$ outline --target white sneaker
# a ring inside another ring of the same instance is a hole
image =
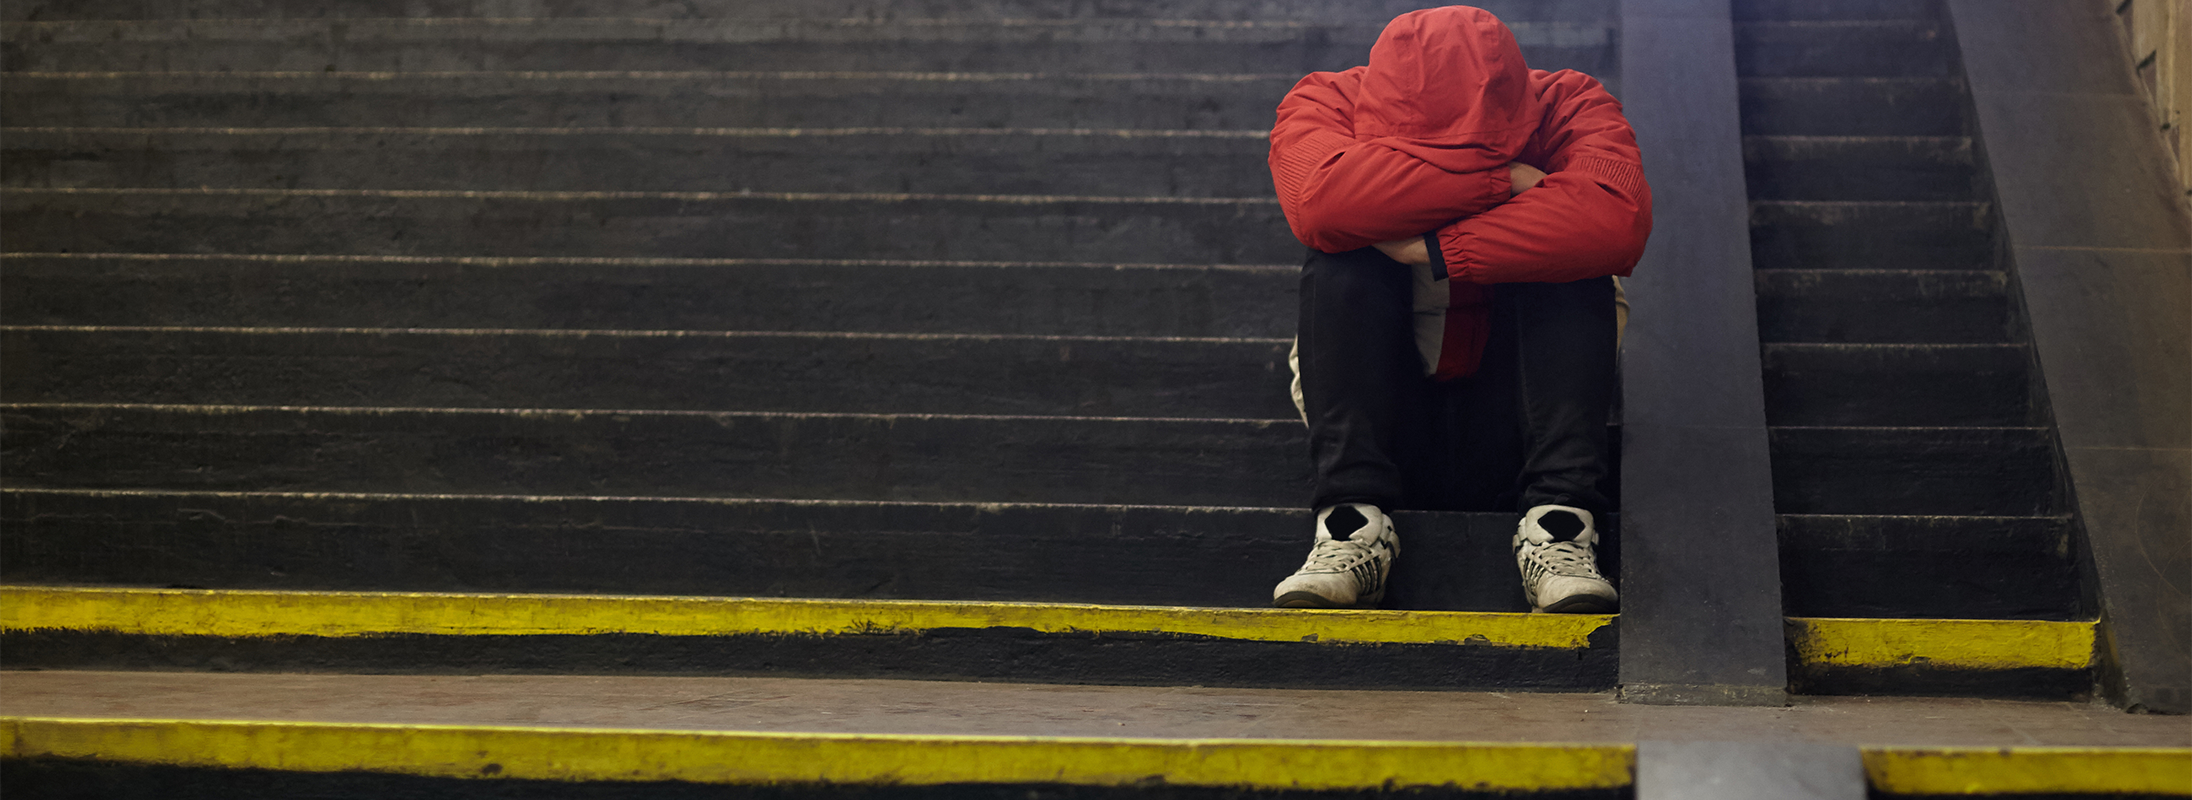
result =
[[[1341,504],[1318,511],[1314,549],[1301,569],[1274,587],[1272,606],[1282,608],[1371,608],[1382,600],[1390,567],[1398,551],[1397,537],[1389,518],[1374,506],[1363,504]]]
[[[1561,613],[1611,613],[1618,609],[1618,593],[1597,569],[1594,546],[1598,537],[1591,512],[1563,505],[1544,505],[1531,508],[1519,525],[1512,542],[1525,594],[1534,611]]]

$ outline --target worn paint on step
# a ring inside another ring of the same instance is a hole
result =
[[[1894,667],[1922,663],[1936,667],[1978,669],[2010,669],[2025,668],[2083,670],[2092,666],[2096,623],[2085,621],[1911,619],[1789,618],[1787,625],[1788,638],[1800,662],[1833,667]]]
[[[615,596],[52,588],[0,587],[0,630],[102,632],[149,636],[340,637],[404,634],[480,636],[638,634],[662,636],[825,635],[914,632],[941,629],[1019,628],[1045,633],[1155,633],[1248,641],[1407,644],[1469,644],[1540,648],[1586,648],[1591,634],[1614,621],[1611,615],[1563,615],[1472,612],[1227,609],[1067,604]]]
[[[575,781],[679,781],[728,784],[831,782],[918,785],[978,783],[1035,783],[1110,786],[1135,785],[1155,777],[1170,785],[1303,789],[1430,787],[1523,790],[1614,788],[1630,783],[1635,749],[1628,745],[1360,742],[1263,740],[1176,740],[638,731],[400,725],[37,718],[0,719],[0,752],[16,758],[57,757],[194,767],[251,768],[312,772],[364,770],[449,778],[494,778]]]
[[[1865,753],[1866,772],[1875,791],[1904,795],[1999,794],[2122,794],[2192,796],[2192,748],[2111,748],[2031,747],[2027,748],[1878,748]]]

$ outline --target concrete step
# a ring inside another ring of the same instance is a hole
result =
[[[1268,420],[809,414],[794,413],[18,404],[5,406],[4,464],[12,485],[25,488],[143,488],[203,490],[734,497],[817,499],[1255,506],[1294,506],[1305,502],[1304,428],[1298,419]]]
[[[1992,270],[1904,270],[1762,269],[1756,272],[1760,340],[1766,343],[2002,343],[2014,341],[2006,273]]]
[[[1006,603],[582,595],[247,591],[19,586],[0,587],[11,614],[0,619],[0,640],[15,665],[45,669],[175,669],[276,672],[312,669],[439,674],[748,674],[791,671],[810,677],[901,677],[1154,685],[1330,687],[1332,669],[1346,669],[1349,689],[1516,689],[1595,692],[1613,687],[1615,616],[1417,611],[1323,611]],[[2091,691],[2096,626],[2092,621],[1791,618],[1785,620],[1793,679],[1812,692],[1864,691],[1867,683],[1952,694],[1991,693],[2065,700]]]
[[[1792,136],[1966,136],[1964,84],[1958,77],[1849,77],[1777,78],[1741,77],[1739,101],[1742,130],[1747,135]]]
[[[182,405],[619,409],[841,413],[1034,415],[1288,419],[1297,416],[1288,394],[1288,340],[814,333],[720,333],[700,331],[585,331],[446,329],[8,327],[0,327],[0,355],[10,367],[6,402],[140,403]]]
[[[1776,426],[1769,429],[1776,508],[1780,514],[2005,516],[2047,516],[2061,513],[2051,429],[2031,427],[1808,427]]]
[[[361,0],[333,4],[304,0],[207,0],[186,4],[122,0],[28,0],[10,4],[0,18],[12,21],[198,19],[330,19],[420,17],[607,17],[677,20],[724,18],[763,19],[930,19],[1147,19],[1344,21],[1381,23],[1406,11],[1438,5],[1417,0],[1385,0],[1340,4],[1309,0],[681,0],[675,3],[638,4],[606,0]],[[1618,13],[1618,0],[1482,0],[1479,5],[1509,22],[1615,20]]]
[[[1790,653],[1788,668],[1791,694],[1950,695],[2089,701],[2095,691],[2092,653],[2096,623],[2084,620],[1854,618],[1789,617],[1784,622]]]
[[[1549,787],[1555,796],[1593,799],[1625,797],[1635,748],[1624,745],[1575,745],[1263,741],[1186,741],[1119,737],[1062,739],[949,736],[770,734],[689,731],[477,728],[464,725],[427,727],[174,720],[155,722],[10,718],[2,730],[29,753],[12,790],[36,797],[92,786],[103,797],[132,797],[157,784],[175,797],[303,796],[337,798],[449,796],[485,790],[500,796],[606,796],[695,797],[740,795],[807,798],[1032,797],[1413,797],[1435,788],[1441,798],[1499,798]],[[480,760],[446,760],[432,767],[414,754],[462,749]],[[238,747],[228,766],[213,766],[212,753],[224,746]],[[163,746],[124,746],[132,734],[156,736]],[[1155,789],[1123,778],[1126,769],[1163,784]],[[1302,763],[1317,764],[1316,778],[1295,778]],[[97,757],[80,756],[80,742],[100,749]],[[561,752],[589,753],[579,760],[550,755]],[[1863,791],[1853,767],[1849,787]],[[281,746],[254,742],[283,736]]]
[[[398,71],[405,72],[567,70],[894,70],[935,72],[1050,71],[1073,72],[1229,72],[1251,63],[1260,71],[1340,70],[1363,64],[1385,22],[1217,21],[1186,19],[1035,19],[979,20],[949,18],[848,19],[388,18],[333,21],[266,19],[18,22],[0,36],[0,62],[9,71],[54,72],[103,71]],[[1605,23],[1519,22],[1510,25],[1531,66],[1607,72],[1617,68],[1610,29]]]
[[[1943,23],[1935,20],[1859,20],[1740,22],[1735,25],[1735,46],[1738,74],[1745,77],[1948,77],[1958,74],[1954,48]]]
[[[1424,611],[1323,611],[1020,603],[583,595],[227,591],[0,586],[0,599],[23,610],[0,623],[0,637],[13,665],[70,668],[120,667],[202,669],[216,661],[252,671],[293,671],[310,662],[363,672],[627,674],[795,674],[805,677],[881,677],[1159,685],[1326,687],[1334,670],[1345,670],[1350,688],[1605,690],[1614,682],[1616,618],[1609,615],[1528,614]]]
[[[1673,707],[1619,702],[1613,693],[1368,692],[1333,689],[1225,689],[742,677],[454,676],[55,671],[18,673],[0,711],[21,755],[8,764],[20,791],[92,789],[108,797],[310,797],[569,796],[975,797],[1536,797],[1705,797],[1735,781],[1769,773],[1764,759],[1809,757],[1804,788],[1816,796],[2169,796],[2179,776],[2192,776],[2192,733],[2174,716],[2124,714],[2099,704],[1930,698],[1798,698],[1791,707]],[[1726,745],[1728,738],[1753,744],[1713,764],[1671,758],[1678,744]],[[1846,770],[1815,762],[1847,747]]]
[[[235,129],[11,128],[0,146],[0,182],[15,187],[247,188],[592,191],[712,191],[1253,197],[1273,194],[1265,160],[1269,146],[1265,131],[864,128],[664,129],[660,128],[440,129],[398,128]]]
[[[1751,247],[1754,266],[1761,269],[1992,269],[1993,256],[1991,204],[1982,202],[1847,202],[1752,200],[1751,205]]]
[[[764,258],[1117,261],[1152,263],[1285,263],[1300,257],[1302,245],[1290,235],[1275,199],[788,193],[489,192],[364,190],[184,190],[0,189],[0,225],[12,231],[5,247],[18,252],[215,252],[219,253]]]
[[[1816,0],[1735,0],[1730,4],[1733,18],[1740,21],[1844,20],[1851,21],[1886,20],[1938,20],[1941,15],[1938,0],[1831,0],[1827,3]]]
[[[987,73],[727,72],[319,73],[12,73],[0,85],[0,104],[9,109],[10,126],[296,127],[300,126],[832,128],[853,127],[1260,130],[1271,126],[1275,107],[1300,73],[1138,75],[1111,69],[1101,74]]]
[[[190,327],[339,327],[736,330],[947,334],[1279,338],[1294,334],[1296,267],[1062,263],[598,258],[486,258],[246,255],[0,254],[0,318],[24,325],[164,325]]]
[[[1762,200],[1897,201],[1967,201],[1975,198],[1977,192],[1971,144],[1969,137],[1870,137],[1744,136],[1744,152],[1749,196]]]
[[[2000,427],[2044,424],[2044,418],[2036,419],[2031,398],[2030,354],[2022,344],[1779,344],[1764,344],[1762,355],[1768,424],[1784,426],[1977,426]]]
[[[1015,503],[938,503],[711,498],[30,490],[0,489],[0,519],[11,532],[0,540],[0,580],[22,583],[341,591],[579,593],[1102,603],[1246,607],[1267,604],[1273,586],[1300,566],[1312,537],[1308,512],[1300,508],[1062,505]],[[1515,514],[1399,511],[1394,516],[1407,550],[1427,556],[1397,560],[1383,607],[1406,610],[1527,612],[1510,549]],[[1598,521],[1609,535],[1597,550],[1604,572],[1619,576],[1618,514]]]
[[[1787,514],[1778,516],[1782,589],[1785,612],[1791,616],[1848,618],[2085,619],[2093,616],[2083,600],[2077,566],[2074,519],[2056,516],[1884,516]]]
[[[2075,521],[2062,510],[2050,422],[2032,398],[2032,366],[1996,254],[1988,196],[1963,116],[1968,102],[1938,3],[1861,0],[1822,3],[1737,0],[1738,32],[1745,151],[1760,334],[1778,519],[1784,611],[1804,619],[2081,620],[2094,616],[2078,563]],[[1915,661],[1880,669],[1840,667],[1804,658],[1807,623],[1791,621],[1791,691],[1885,693],[2003,691],[2002,674],[1944,672],[1915,681]],[[2039,678],[2064,692],[2087,693],[2078,683]],[[1913,626],[1908,635],[1951,635]]]

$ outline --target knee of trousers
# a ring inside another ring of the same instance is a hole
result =
[[[1400,297],[1410,289],[1411,276],[1406,266],[1388,258],[1372,247],[1340,253],[1311,252],[1303,267],[1301,283],[1305,303],[1313,302],[1319,305],[1339,304],[1354,306],[1364,299]]]

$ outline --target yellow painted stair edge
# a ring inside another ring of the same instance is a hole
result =
[[[1584,649],[1592,633],[1613,622],[1614,616],[1422,611],[1203,608],[1042,603],[521,594],[260,591],[0,586],[0,631],[63,630],[133,634],[244,637],[288,636],[632,634],[687,636],[897,633],[949,628],[1021,628],[1046,633],[1154,633],[1269,642],[1459,644]]]
[[[60,757],[192,767],[245,768],[308,772],[367,771],[447,778],[506,778],[569,781],[680,781],[717,784],[832,783],[927,785],[962,783],[1132,785],[1158,780],[1166,784],[1308,790],[1378,787],[1457,787],[1490,790],[1614,789],[1632,783],[1635,749],[1629,745],[1383,742],[1295,740],[1180,740],[718,732],[120,719],[0,718],[0,752],[15,758]]]
[[[71,630],[145,635],[286,636],[634,634],[684,636],[898,633],[950,628],[1019,628],[1045,633],[1150,633],[1271,642],[1462,644],[1575,649],[1588,647],[1591,634],[1614,621],[1614,616],[1375,610],[1338,611],[1095,605],[1091,604],[525,594],[261,591],[0,586],[0,630]],[[1788,637],[1801,663],[1825,666],[2088,669],[2094,662],[2095,624],[2088,621],[1788,618]]]
[[[2106,794],[2129,793],[2192,797],[2192,748],[2076,748],[2072,747],[1942,748],[1897,747],[1865,749],[1864,761],[1869,781],[1875,789],[1888,793],[1924,795],[2035,794]]]
[[[1821,666],[1889,668],[1910,665],[1973,669],[2033,668],[2079,670],[2090,668],[2095,656],[2095,623],[2088,621],[1803,618],[1793,617],[1786,621],[1788,639],[1801,663]]]
[[[359,771],[461,779],[507,778],[564,781],[677,781],[720,784],[830,783],[920,785],[967,783],[1109,785],[1165,784],[1270,789],[1334,789],[1448,787],[1506,791],[1621,788],[1633,784],[1636,750],[1629,744],[937,736],[870,734],[775,733],[185,720],[0,717],[0,755],[15,758],[58,757],[188,767],[320,772]],[[1898,794],[2135,793],[2192,797],[2192,748],[2011,747],[2007,748],[1866,747],[1862,756],[1873,789]]]

